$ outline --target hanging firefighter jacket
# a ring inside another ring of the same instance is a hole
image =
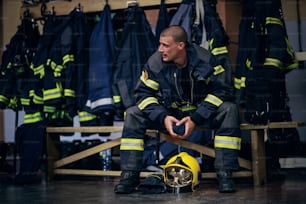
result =
[[[158,42],[159,40],[160,34],[167,26],[168,28],[171,18],[170,20],[170,15],[167,10],[166,3],[165,5],[165,0],[161,0],[159,12],[156,26],[155,31],[155,36],[157,40]]]
[[[187,33],[188,37],[188,41],[191,42],[192,40],[193,26],[194,8],[194,1],[192,0],[183,0],[178,9],[172,18],[169,25],[179,25],[184,28]]]
[[[43,120],[41,112],[41,105],[35,103],[36,98],[32,95],[31,91],[35,85],[34,81],[35,81],[33,72],[30,68],[30,65],[36,52],[39,39],[40,39],[40,35],[37,24],[31,16],[29,12],[25,12],[20,25],[16,33],[12,38],[3,55],[1,69],[1,79],[0,101],[2,108],[10,108],[16,111],[19,110],[24,109],[25,113],[24,120],[25,123],[34,123]]]
[[[113,61],[115,53],[115,37],[111,17],[110,6],[106,4],[101,14],[100,19],[98,23],[91,34],[90,40],[89,61],[89,91],[88,99],[86,105],[92,113],[110,112],[114,111],[113,99],[112,88],[112,71]]]
[[[271,122],[292,121],[289,105],[288,104],[289,100],[286,89],[286,73],[299,66],[295,58],[293,50],[289,42],[282,14],[281,0],[263,1],[258,1],[248,0],[244,2],[242,20],[240,24],[239,43],[235,81],[235,89],[241,90],[238,102],[245,106],[246,110],[245,115],[245,120],[250,123],[255,124],[264,124]],[[278,129],[267,131],[268,139],[266,143],[267,168],[270,169],[280,168],[278,158],[282,156],[289,154],[295,151],[299,140],[299,136],[296,127],[289,129]]]
[[[229,44],[229,38],[226,32],[225,31],[219,16],[217,12],[216,11],[216,3],[208,3],[206,0],[204,3],[204,9],[205,13],[204,18],[205,30],[207,39],[204,39],[209,42],[209,46],[208,48],[212,54],[216,56],[218,58],[217,59],[225,70],[224,75],[223,73],[224,81],[232,86],[232,69],[230,61],[229,53],[227,47]]]
[[[116,50],[116,54],[114,64],[114,77],[113,86],[114,100],[116,109],[120,110],[124,110],[130,106],[135,105],[134,92],[134,88],[141,74],[141,70],[146,61],[157,48],[157,44],[153,33],[144,13],[143,9],[136,5],[127,8],[126,13],[126,22],[119,40],[118,47]]]
[[[88,56],[84,51],[84,46],[89,46],[86,42],[87,31],[84,27],[85,23],[85,15],[77,8],[76,8],[66,16],[57,16],[51,15],[47,17],[44,28],[42,39],[39,44],[39,51],[32,65],[35,74],[40,78],[43,102],[44,104],[44,112],[48,114],[48,119],[54,122],[54,125],[64,126],[73,124],[73,118],[82,105],[82,101],[81,97],[88,97],[83,95],[88,90],[76,90],[82,88],[84,80],[83,70],[88,66]]]
[[[268,120],[273,121],[283,118],[276,114],[281,113],[280,109],[285,109],[278,106],[281,104],[286,104],[288,99],[286,95],[286,90],[281,90],[281,87],[285,87],[280,82],[284,83],[285,74],[298,66],[297,62],[294,55],[294,52],[289,42],[282,14],[281,2],[279,0],[267,1],[245,1],[243,14],[242,21],[240,25],[239,47],[235,80],[235,89],[244,89],[244,95],[240,95],[240,100],[244,100],[247,107],[246,120],[252,123],[266,123]],[[284,103],[280,103],[280,101],[285,101]],[[253,14],[253,16],[248,15]]]

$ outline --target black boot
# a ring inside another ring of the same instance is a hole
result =
[[[120,194],[129,194],[135,191],[137,186],[139,185],[140,181],[140,172],[136,171],[122,171],[120,181],[120,183],[115,186],[114,191],[115,193]]]
[[[219,192],[224,193],[229,193],[234,192],[236,191],[234,182],[233,182],[232,178],[232,174],[231,170],[218,170],[217,172],[217,176],[219,184]]]

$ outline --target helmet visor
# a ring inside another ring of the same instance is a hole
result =
[[[175,166],[170,166],[165,169],[165,184],[171,187],[184,187],[190,185],[192,185],[193,176],[192,172],[187,169],[181,167]]]

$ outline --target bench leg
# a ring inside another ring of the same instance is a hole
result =
[[[59,135],[58,135],[47,133],[46,136],[46,143],[47,161],[47,180],[51,180],[54,174],[54,162],[59,159],[60,155],[59,150],[59,145],[58,147],[59,141]]]
[[[265,151],[264,134],[264,130],[260,129],[262,130],[251,130],[251,136],[252,156],[252,165],[253,177],[254,185],[262,185],[267,182],[266,173],[266,162]]]

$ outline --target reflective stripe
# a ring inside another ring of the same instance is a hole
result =
[[[211,51],[212,54],[216,55],[227,54],[228,52],[227,48],[224,46],[223,47],[213,48]]]
[[[217,75],[225,71],[225,69],[220,65],[216,66],[215,65],[214,70],[215,70],[214,75]]]
[[[142,71],[142,76],[141,74],[140,80],[148,87],[154,90],[158,90],[159,88],[159,83],[157,83],[157,82],[147,78],[148,76],[147,77],[145,73],[148,73],[144,71]]]
[[[56,83],[56,88],[51,89],[47,90],[43,90],[43,97],[44,101],[50,100],[53,99],[61,98],[62,94],[62,90],[61,85],[60,83]]]
[[[25,124],[34,123],[44,120],[43,114],[41,112],[38,112],[30,114],[25,114],[24,117],[24,122]]]
[[[33,102],[36,104],[43,104],[44,103],[43,98],[44,97],[38,96],[38,95],[34,93]]]
[[[283,25],[282,21],[278,18],[268,17],[266,17],[266,24],[274,24],[278,25],[283,26]]]
[[[188,105],[190,106],[179,107],[178,109],[183,112],[194,110],[197,108],[194,106],[192,106]]]
[[[64,89],[64,96],[73,97],[75,97],[75,91],[70,89]]]
[[[138,104],[138,108],[141,110],[142,110],[148,106],[148,105],[153,104],[153,103],[158,104],[158,102],[157,98],[153,97],[150,97],[146,98]]]
[[[275,58],[265,58],[265,60],[264,65],[267,66],[272,66],[278,68],[282,68],[283,63],[279,60]]]
[[[37,66],[39,67],[34,67],[33,63],[32,65],[31,63],[30,68],[34,71],[34,75],[38,75],[39,74],[40,75],[40,79],[42,79],[43,78],[45,74],[44,69],[44,64]]]
[[[246,82],[245,84],[246,80],[246,77],[241,77],[241,87],[245,88],[246,86]]]
[[[115,95],[117,96],[113,96],[114,103],[120,103],[121,101],[121,96],[119,95]]]
[[[2,95],[0,95],[0,102],[5,103],[3,104],[8,104],[9,103],[9,99],[6,97]]]
[[[144,143],[143,139],[127,138],[122,138],[121,141],[120,150],[133,150],[144,151]]]
[[[218,107],[223,103],[223,101],[217,97],[211,94],[208,94],[204,100],[205,101],[210,103]]]
[[[113,98],[111,97],[107,98],[103,98],[93,101],[87,100],[86,105],[86,106],[92,108],[90,109],[94,109],[100,106],[111,105],[113,104]]]
[[[52,112],[56,111],[56,107],[52,106],[46,106],[45,104],[44,108],[44,112],[49,113],[54,113]]]
[[[237,137],[223,136],[216,135],[214,139],[214,144],[215,148],[222,148],[231,149],[240,150],[241,146],[241,138]]]
[[[31,105],[30,104],[30,99],[26,98],[20,98],[21,104],[25,106]]]
[[[234,78],[234,86],[236,89],[240,89],[241,87],[241,79],[237,78]]]
[[[63,59],[63,65],[64,65],[69,62],[73,62],[74,60],[74,55],[70,54],[72,55],[68,55],[68,54],[64,56]]]
[[[90,121],[96,119],[97,117],[97,116],[85,111],[82,111],[78,113],[80,123],[81,122]]]

